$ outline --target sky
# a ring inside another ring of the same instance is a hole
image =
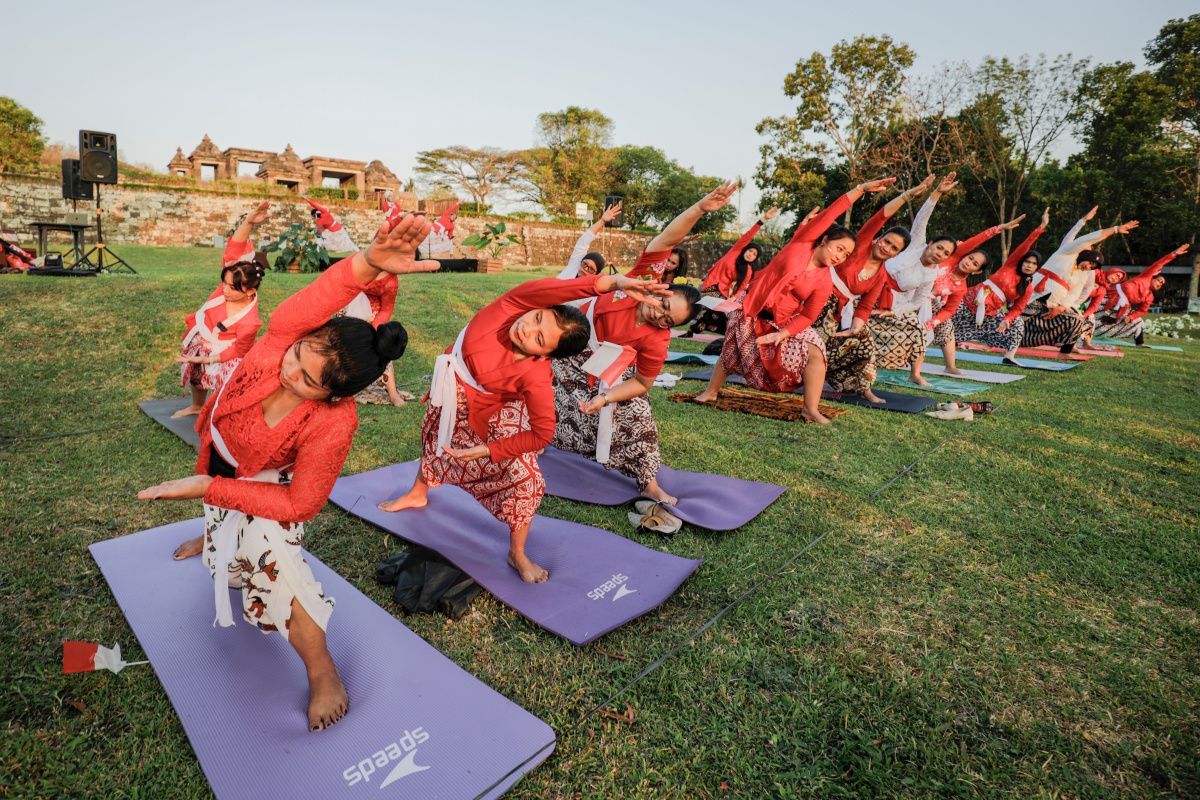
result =
[[[206,132],[220,146],[280,151],[290,142],[302,158],[317,155],[386,163],[402,180],[410,177],[417,152],[450,145],[526,148],[533,144],[537,114],[575,105],[598,109],[614,121],[614,144],[651,145],[698,173],[747,180],[740,215],[750,218],[759,195],[752,181],[763,139],[753,129],[761,119],[791,111],[782,81],[800,59],[860,34],[887,34],[917,51],[916,75],[929,73],[945,62],[1040,53],[1143,64],[1142,49],[1167,20],[1197,12],[1196,0],[1143,0],[1135,5],[1111,0],[1012,0],[1003,4],[933,1],[836,3],[665,1],[451,3],[263,1],[56,3],[4,0],[5,27],[10,33],[0,54],[0,94],[12,97],[42,118],[48,140],[74,143],[81,128],[117,133],[122,159],[164,169],[178,146],[188,155]],[[57,36],[57,30],[89,31],[89,39]]]

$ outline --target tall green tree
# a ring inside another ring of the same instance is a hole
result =
[[[611,119],[598,110],[571,106],[561,111],[540,114],[537,123],[537,139],[535,147],[523,153],[522,164],[523,193],[529,199],[540,204],[552,214],[573,215],[575,202],[585,202],[595,209],[601,204],[609,177],[609,169],[613,155],[611,144],[613,125]]]
[[[8,97],[0,96],[0,172],[36,165],[45,147],[45,139],[42,133],[42,120],[31,111]]]
[[[793,71],[784,77],[784,96],[799,100],[793,114],[763,119],[755,130],[769,140],[760,148],[760,162],[755,178],[770,203],[792,210],[811,207],[811,200],[824,189],[823,174],[833,168],[845,171],[851,184],[870,177],[863,173],[870,163],[870,151],[880,143],[879,131],[900,116],[902,92],[915,55],[911,48],[886,36],[861,36],[834,44],[828,56],[818,51],[799,61]]]
[[[521,153],[491,148],[476,149],[463,146],[453,146],[417,153],[415,171],[429,187],[444,187],[465,192],[470,195],[479,210],[486,211],[488,198],[495,193],[514,186],[521,171]]]
[[[622,146],[613,151],[609,192],[624,197],[623,210],[627,227],[661,227],[694,203],[700,197],[722,182],[719,178],[696,175],[693,171],[668,158],[661,150],[652,147]],[[737,215],[733,206],[727,206],[718,212],[704,215],[694,229],[699,233],[722,230]]]

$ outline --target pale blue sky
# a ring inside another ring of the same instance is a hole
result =
[[[124,159],[164,167],[179,145],[187,154],[207,131],[218,146],[280,150],[290,141],[302,158],[314,154],[362,160],[381,159],[403,178],[409,177],[416,151],[452,144],[517,148],[531,145],[536,114],[574,104],[597,108],[614,120],[616,144],[651,145],[704,174],[752,177],[761,140],[753,128],[763,117],[788,112],[781,81],[799,58],[861,33],[887,33],[918,52],[917,72],[932,70],[941,62],[1044,52],[1142,63],[1141,49],[1167,20],[1196,12],[1196,0],[1144,0],[1138,3],[1019,0],[1004,3],[932,2],[676,2],[540,3],[511,0],[501,3],[305,2],[9,2],[4,10],[7,39],[1,52],[0,94],[10,95],[42,117],[50,140],[74,142],[81,127],[116,132]],[[747,217],[758,193],[751,188],[742,202]]]

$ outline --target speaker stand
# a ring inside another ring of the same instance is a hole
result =
[[[95,191],[97,236],[97,244],[91,249],[78,258],[68,269],[98,272],[127,272],[131,274],[137,274],[136,270],[117,254],[109,249],[104,242],[102,226],[101,195],[100,184],[94,184]],[[91,262],[92,255],[96,255],[96,263]]]

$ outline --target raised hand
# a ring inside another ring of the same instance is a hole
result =
[[[936,174],[930,173],[921,183],[908,190],[905,194],[911,197],[921,194],[930,189],[933,185],[936,179]]]
[[[603,222],[608,223],[613,221],[621,212],[623,204],[623,200],[620,200],[615,203],[605,208],[601,216]]]
[[[1189,250],[1190,246],[1188,243],[1184,243],[1177,248],[1173,251],[1173,255],[1177,256],[1185,254]]]
[[[772,207],[762,215],[761,220],[763,223],[768,222],[778,215],[781,209],[778,207]]]
[[[854,188],[865,193],[876,193],[884,190],[896,182],[897,178],[893,177],[888,178],[876,179],[863,182]]]
[[[1091,209],[1081,218],[1085,221],[1089,221],[1094,218],[1098,210],[1098,205],[1091,207]]]
[[[798,225],[802,226],[813,220],[814,218],[818,216],[822,209],[822,207],[818,205],[813,207],[801,221]]]
[[[958,184],[957,179],[957,175],[955,171],[952,171],[943,177],[936,190],[939,195],[945,194],[953,190]]]
[[[267,221],[270,215],[269,210],[270,204],[268,200],[263,200],[246,217],[245,222],[251,225],[257,225]]]
[[[193,475],[185,478],[167,481],[140,491],[137,496],[140,500],[171,500],[198,499],[203,497],[213,478],[207,475]]]
[[[1133,220],[1116,226],[1115,232],[1119,234],[1126,234],[1139,226],[1139,221]]]
[[[394,274],[404,274],[436,271],[440,266],[437,261],[416,261],[415,256],[417,248],[429,234],[432,224],[421,215],[409,214],[390,222],[386,222],[378,229],[372,242],[363,255],[370,267]]]
[[[1041,227],[1046,228],[1049,222],[1050,216],[1050,209],[1048,206],[1044,211],[1041,218]]]
[[[1002,230],[1010,230],[1016,228],[1027,215],[1023,214],[1006,223],[997,226]]]
[[[657,282],[643,281],[623,275],[611,276],[613,288],[608,291],[623,291],[626,295],[639,301],[644,302],[660,296],[670,296],[672,293],[668,284]]]
[[[700,210],[706,213],[710,213],[719,210],[730,202],[733,195],[736,191],[738,187],[736,182],[731,181],[723,184],[714,189],[699,202]]]

